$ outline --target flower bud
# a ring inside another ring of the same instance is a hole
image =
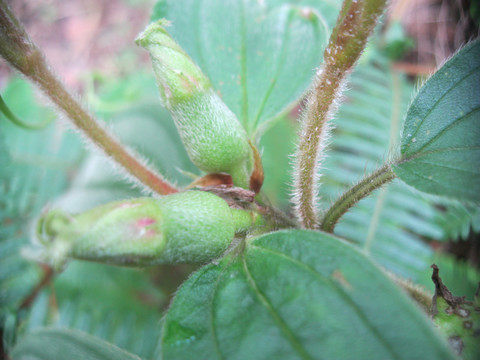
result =
[[[163,104],[171,113],[188,154],[194,164],[202,170],[208,173],[226,172],[232,175],[234,185],[248,189],[250,176],[253,166],[253,155],[246,132],[236,117],[215,92],[209,80],[194,62],[170,36],[165,29],[166,21],[162,20],[149,25],[145,31],[135,41],[150,52],[152,63]]]
[[[39,223],[41,241],[45,248],[43,260],[49,262],[57,269],[63,265],[68,257],[97,261],[111,264],[129,266],[140,266],[157,264],[200,263],[214,259],[227,249],[235,235],[236,231],[242,231],[259,220],[257,216],[248,211],[231,209],[225,200],[213,194],[201,191],[189,191],[156,198],[141,198],[110,203],[93,209],[75,216],[70,216],[55,210],[43,216]]]

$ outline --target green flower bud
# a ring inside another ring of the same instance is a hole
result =
[[[208,173],[226,172],[232,175],[234,184],[244,188],[248,188],[253,166],[253,155],[246,132],[236,117],[215,92],[209,80],[194,62],[170,36],[165,29],[166,21],[162,20],[149,25],[145,31],[135,41],[150,52],[153,66],[163,105],[171,112],[183,143],[193,163],[202,170]]]
[[[225,200],[213,194],[201,191],[189,191],[156,198],[141,198],[110,203],[75,216],[70,216],[55,210],[43,216],[39,223],[40,239],[45,248],[43,260],[48,262],[58,269],[63,265],[68,257],[102,262],[111,264],[129,266],[140,266],[158,264],[191,263],[201,263],[214,259],[227,249],[234,237],[236,232],[243,231],[253,224],[262,220],[250,211],[231,209]]]

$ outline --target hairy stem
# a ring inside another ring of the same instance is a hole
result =
[[[317,73],[312,89],[307,99],[306,107],[303,114],[303,123],[296,155],[294,178],[295,195],[293,199],[297,218],[305,228],[317,228],[318,224],[316,204],[318,200],[318,168],[321,163],[330,127],[328,123],[336,109],[338,104],[337,100],[341,94],[342,86],[345,80],[363,51],[367,41],[385,7],[386,0],[345,0],[324,54],[324,63],[322,67]]]
[[[325,214],[321,222],[320,229],[327,232],[333,232],[335,225],[342,216],[359,201],[381,186],[395,178],[395,175],[391,168],[391,164],[387,164],[382,167],[363,179],[357,184],[345,192],[329,209]]]
[[[164,180],[160,175],[140,162],[137,156],[123,145],[98,122],[91,114],[86,111],[64,87],[60,80],[53,74],[40,50],[30,38],[21,24],[10,9],[4,0],[0,0],[0,55],[19,71],[38,85],[43,92],[50,98],[53,103],[61,109],[82,133],[116,162],[122,166],[130,176],[139,181],[153,191],[160,194],[167,194],[177,192],[177,189]]]

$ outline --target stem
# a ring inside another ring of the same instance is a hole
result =
[[[54,270],[52,268],[45,265],[42,265],[44,273],[42,278],[40,281],[34,288],[30,293],[22,302],[19,307],[19,309],[28,309],[32,305],[34,301],[37,297],[41,290],[51,282],[55,274]]]
[[[38,85],[43,92],[59,107],[82,133],[116,162],[122,166],[130,176],[138,180],[153,191],[163,195],[179,191],[167,182],[157,173],[140,162],[135,154],[123,145],[111,134],[90,114],[85,110],[63,86],[50,69],[42,53],[30,38],[21,24],[10,9],[4,0],[0,0],[0,55],[6,59],[12,66]]]
[[[387,164],[382,167],[363,179],[356,185],[352,187],[343,194],[329,209],[324,216],[321,222],[320,229],[327,232],[333,232],[335,225],[342,216],[359,201],[384,184],[394,179],[395,175],[391,168],[391,164]]]
[[[317,228],[317,213],[316,206],[318,194],[318,168],[324,156],[323,151],[326,145],[330,127],[328,122],[332,117],[338,105],[337,100],[341,93],[343,83],[363,51],[367,41],[385,7],[386,0],[345,0],[324,54],[324,63],[321,69],[317,73],[312,89],[307,99],[307,104],[303,114],[303,122],[300,139],[297,150],[294,177],[294,184],[296,191],[293,201],[295,205],[296,216],[305,228]]]

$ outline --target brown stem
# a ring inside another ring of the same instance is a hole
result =
[[[338,100],[341,94],[342,85],[363,51],[367,41],[385,7],[386,0],[345,0],[324,54],[324,63],[321,69],[317,73],[312,90],[307,99],[307,104],[303,114],[303,123],[296,157],[294,178],[295,196],[293,200],[297,217],[305,228],[316,228],[318,224],[316,205],[318,188],[318,169],[323,158],[330,127],[328,123],[336,109]]]
[[[4,0],[0,0],[0,55],[6,59],[12,66],[38,85],[42,91],[46,93],[53,103],[61,109],[78,129],[90,140],[101,149],[110,157],[124,168],[129,175],[138,180],[153,191],[160,194],[167,194],[179,191],[160,176],[161,175],[144,165],[133,152],[129,150],[123,145],[98,122],[91,114],[86,111],[64,87],[60,80],[54,75],[40,50],[30,38],[21,24],[17,19]]]
[[[44,273],[42,280],[38,283],[28,296],[23,300],[19,308],[19,310],[24,309],[28,309],[36,298],[40,292],[44,287],[50,283],[53,278],[55,273],[51,267],[44,265],[42,265],[42,266]]]

